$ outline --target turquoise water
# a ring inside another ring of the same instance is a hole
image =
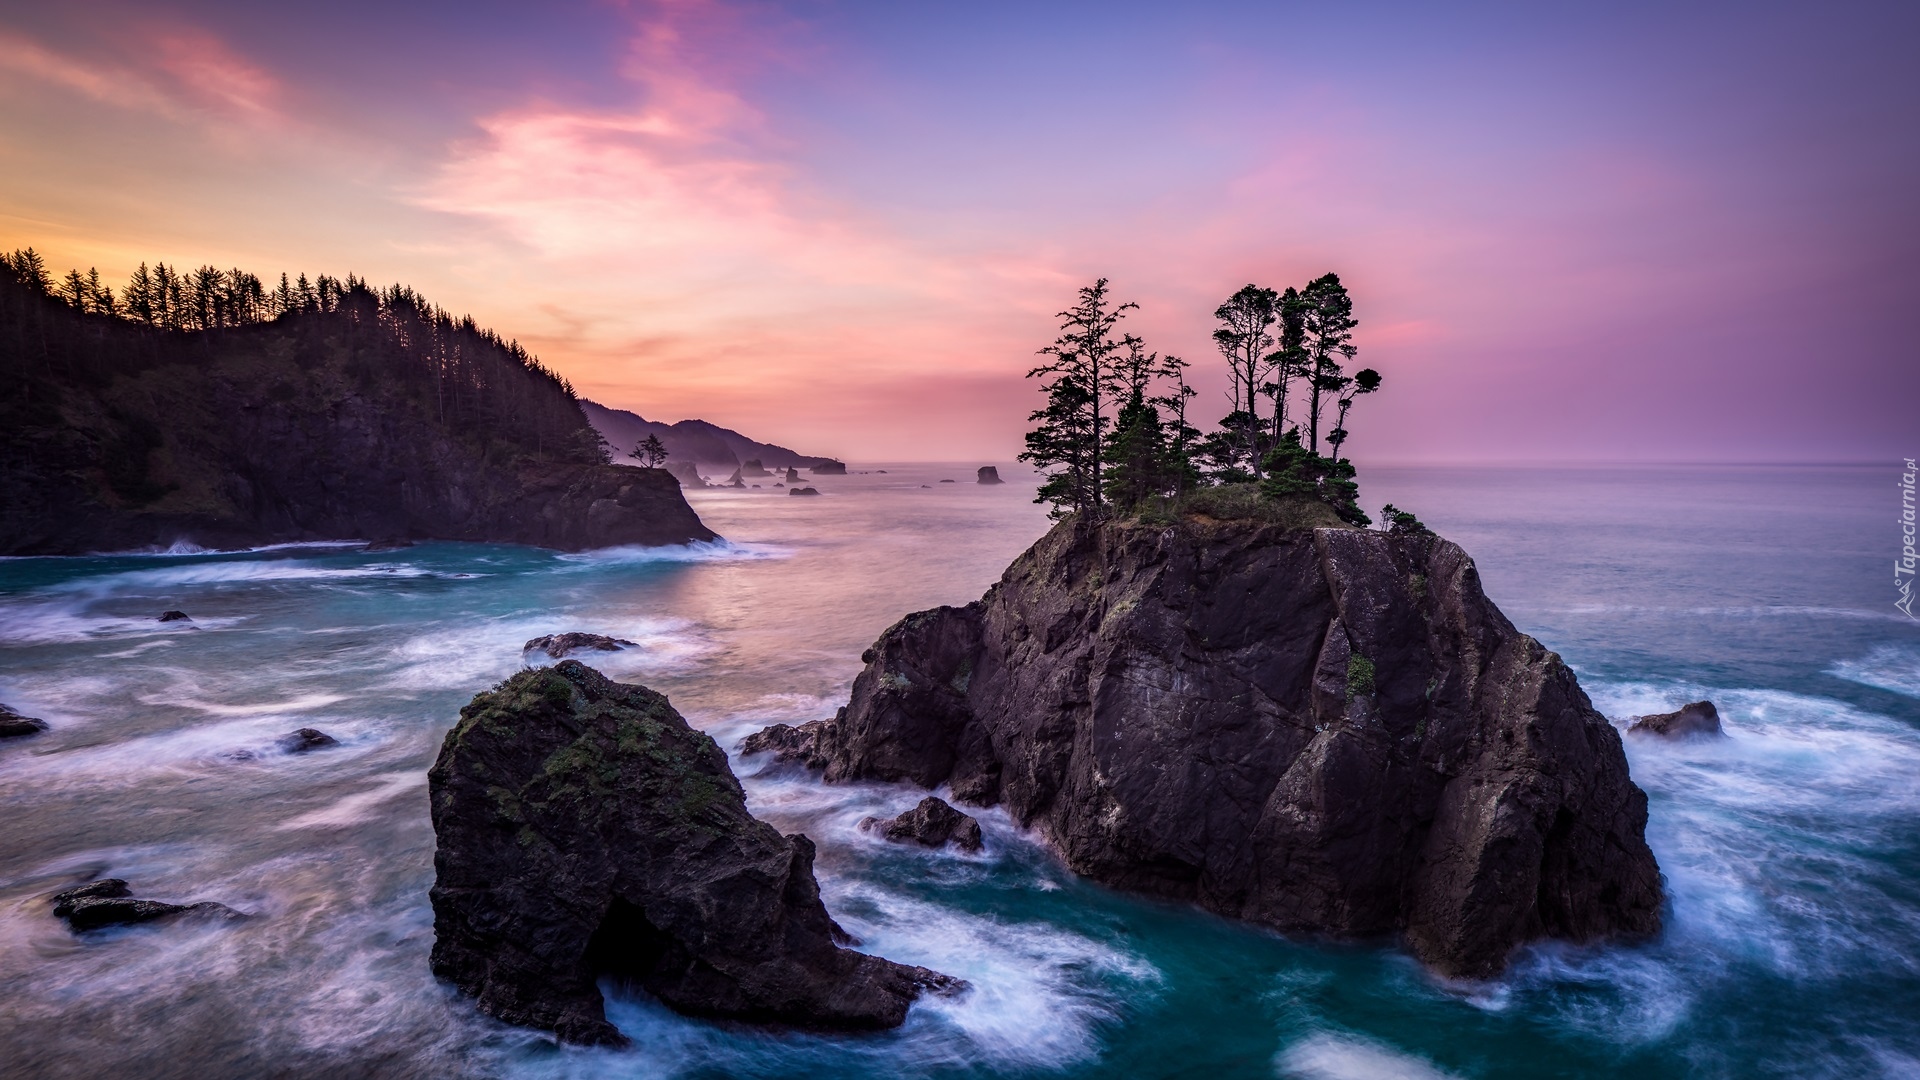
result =
[[[908,807],[920,793],[881,785],[830,788],[739,762],[756,814],[815,837],[828,907],[875,952],[967,977],[970,996],[919,1006],[901,1031],[849,1039],[685,1021],[643,1000],[614,995],[608,1013],[636,1042],[629,1051],[578,1050],[486,1020],[429,976],[431,848],[423,775],[460,703],[517,668],[526,638],[567,629],[616,633],[642,646],[600,662],[611,675],[653,685],[726,746],[767,723],[818,718],[843,702],[862,648],[905,611],[975,598],[1046,525],[1023,472],[998,489],[971,484],[972,468],[886,465],[887,472],[818,480],[822,499],[788,499],[780,489],[692,493],[725,544],[570,556],[502,546],[438,544],[372,555],[350,547],[0,561],[0,698],[55,729],[0,749],[0,1074],[25,1076],[492,1075],[520,1077],[914,1076],[1157,1077],[1920,1076],[1920,627],[1892,609],[1892,469],[1370,469],[1361,476],[1369,505],[1391,499],[1474,552],[1489,592],[1517,624],[1566,656],[1601,710],[1617,720],[1705,695],[1719,703],[1731,737],[1720,745],[1628,746],[1634,775],[1652,797],[1650,836],[1674,897],[1665,935],[1635,948],[1535,948],[1492,984],[1442,984],[1387,944],[1292,940],[1077,882],[1000,814],[983,813],[988,849],[977,858],[884,845],[855,828],[860,817]],[[105,873],[160,899],[216,899],[263,916],[232,926],[153,925],[76,940],[45,911],[48,892]],[[304,725],[332,732],[344,745],[304,757],[274,753],[274,736]],[[152,622],[167,607],[188,611],[191,625]]]

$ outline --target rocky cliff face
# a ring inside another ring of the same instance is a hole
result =
[[[605,1018],[597,978],[629,979],[677,1010],[702,1015],[830,1028],[870,1029],[897,1026],[920,991],[959,989],[956,979],[839,947],[845,936],[826,913],[813,874],[814,845],[803,835],[784,836],[751,816],[724,754],[708,736],[689,727],[661,695],[642,687],[611,682],[577,661],[524,671],[463,709],[430,774],[431,811],[437,837],[433,968],[502,1020],[550,1029],[572,1042],[624,1042]]]
[[[1168,527],[1062,524],[1015,562],[981,602],[911,614],[880,637],[838,718],[766,735],[755,744],[822,768],[828,781],[872,779],[950,786],[961,802],[1005,805],[1020,822],[1042,829],[1076,871],[1121,888],[1194,901],[1213,911],[1281,929],[1353,935],[1400,933],[1420,959],[1449,976],[1485,976],[1501,970],[1514,946],[1543,936],[1580,941],[1655,933],[1662,903],[1661,877],[1645,840],[1646,796],[1630,781],[1619,735],[1594,709],[1561,658],[1514,628],[1483,594],[1471,559],[1442,538],[1199,520]]]

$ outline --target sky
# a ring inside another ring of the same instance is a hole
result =
[[[28,3],[0,0],[0,249],[35,246],[57,270],[92,267],[119,283],[143,260],[402,282],[528,346],[590,398],[664,421],[698,416],[798,450],[862,460],[1011,460],[1039,392],[1024,376],[1078,288],[1101,276],[1139,306],[1127,327],[1194,364],[1200,415],[1225,413],[1226,372],[1210,341],[1213,307],[1245,283],[1282,287],[1336,271],[1354,296],[1360,364],[1382,372],[1384,388],[1354,409],[1348,450],[1358,462],[1883,461],[1920,453],[1920,306],[1920,4],[739,3]]]

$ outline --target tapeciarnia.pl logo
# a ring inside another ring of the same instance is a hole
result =
[[[1910,618],[1916,618],[1912,609],[1914,576],[1916,572],[1916,516],[1915,495],[1916,459],[1905,459],[1900,485],[1902,500],[1901,528],[1902,532],[1902,553],[1895,563],[1895,582],[1898,595],[1895,606]]]

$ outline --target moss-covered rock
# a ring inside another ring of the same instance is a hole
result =
[[[448,736],[429,776],[436,850],[434,969],[503,1020],[551,1029],[570,1041],[617,1044],[623,1037],[605,1020],[598,978],[628,979],[675,1009],[694,1014],[826,1028],[869,1029],[897,1026],[922,989],[957,989],[954,979],[839,947],[845,937],[824,909],[812,871],[814,847],[804,835],[783,836],[748,813],[740,786],[711,738],[687,725],[663,696],[643,687],[615,683],[575,660],[523,672],[471,701]]]

